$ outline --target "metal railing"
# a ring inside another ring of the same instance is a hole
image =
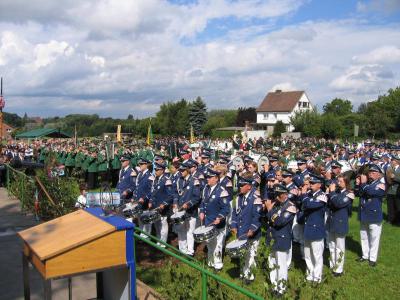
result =
[[[263,300],[264,298],[253,293],[225,279],[202,267],[197,260],[190,256],[186,255],[182,253],[175,247],[171,246],[171,245],[160,240],[156,237],[148,234],[143,231],[137,227],[135,227],[134,237],[135,237],[134,241],[137,239],[142,241],[149,245],[166,254],[175,258],[194,269],[195,269],[201,273],[202,280],[201,281],[201,300],[207,300],[207,294],[208,276],[219,282],[225,285],[250,298],[250,299]],[[164,248],[156,244],[159,243],[165,246]],[[150,238],[142,237],[140,234],[143,234]]]
[[[35,180],[30,177],[24,173],[20,171],[15,169],[8,164],[5,164],[6,170],[6,185],[8,192],[19,199],[21,204],[21,211],[23,211],[30,208],[28,201],[31,199],[26,199],[26,195],[25,192],[29,184],[36,185]],[[11,179],[17,184],[12,188],[11,184]]]

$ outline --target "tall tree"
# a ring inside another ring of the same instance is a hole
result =
[[[239,107],[236,121],[236,125],[239,126],[245,126],[245,122],[248,121],[251,123],[256,123],[257,119],[257,117],[256,108],[254,107],[245,108]]]
[[[193,127],[193,128],[195,135],[201,135],[203,132],[203,127],[207,121],[207,109],[206,105],[202,99],[200,98],[202,97],[197,97],[196,100],[191,103],[189,107],[189,122]]]
[[[325,104],[323,107],[324,114],[332,114],[341,116],[343,115],[347,115],[352,113],[353,106],[351,102],[351,101],[338,98],[334,98],[331,102]]]
[[[277,121],[274,127],[273,133],[273,137],[281,137],[281,133],[287,132],[286,131],[286,127],[282,121],[280,120],[278,121]]]

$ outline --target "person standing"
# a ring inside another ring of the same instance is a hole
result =
[[[255,258],[257,251],[261,234],[261,219],[260,221],[262,207],[262,203],[259,192],[257,190],[253,185],[253,174],[249,172],[245,172],[238,180],[239,195],[237,199],[237,204],[232,214],[232,219],[231,230],[233,235],[240,240],[247,240],[249,244],[247,252],[244,259],[245,261],[240,277],[244,279],[247,284],[251,283],[255,278],[252,269],[256,265]]]
[[[309,181],[310,182],[311,192],[307,194],[307,185],[303,186],[301,190],[302,196],[302,210],[304,214],[304,252],[307,269],[307,273],[306,280],[315,283],[320,283],[322,279],[323,263],[324,239],[326,235],[325,232],[325,209],[327,202],[327,197],[321,189],[322,183],[323,183],[322,178],[316,177],[311,177]]]
[[[196,165],[189,159],[182,163],[179,168],[181,176],[176,182],[174,189],[174,196],[173,207],[174,211],[183,210],[186,212],[187,217],[182,224],[176,225],[176,230],[178,234],[178,240],[179,250],[183,253],[192,256],[194,255],[194,240],[193,233],[197,226],[198,210],[201,198],[201,185],[200,180],[193,176],[190,170],[195,169]]]
[[[155,162],[154,165],[155,174],[155,178],[153,182],[151,190],[151,194],[149,202],[149,209],[157,209],[161,216],[160,220],[154,222],[155,230],[156,228],[157,237],[162,241],[166,243],[168,236],[168,229],[167,214],[169,207],[172,203],[172,182],[165,173],[166,167],[166,162]],[[161,247],[165,247],[164,245],[160,244]],[[149,234],[152,232],[148,232]]]
[[[349,229],[349,218],[352,208],[352,203],[355,197],[354,193],[351,191],[349,178],[342,175],[339,175],[336,179],[338,184],[331,183],[329,187],[328,204],[328,211],[327,226],[330,256],[329,264],[334,276],[340,276],[343,274],[343,270],[345,257],[345,237],[348,233]]]
[[[222,255],[223,245],[225,240],[226,228],[226,220],[230,210],[229,194],[222,186],[219,181],[220,172],[212,169],[208,168],[205,174],[207,180],[207,184],[203,190],[202,195],[202,201],[200,205],[200,222],[206,226],[215,226],[217,233],[216,237],[213,238],[207,242],[208,258],[208,265],[218,271],[220,271],[223,267]]]
[[[385,181],[383,177],[383,170],[375,164],[370,164],[368,172],[368,178],[366,175],[362,175],[356,179],[356,182],[359,186],[360,202],[359,209],[360,231],[362,255],[358,260],[360,262],[369,261],[370,266],[375,267],[378,255],[383,217],[382,207],[383,197],[385,196],[386,188]]]
[[[270,271],[270,279],[273,286],[274,293],[276,296],[280,296],[284,294],[287,286],[288,274],[288,267],[289,256],[291,256],[292,238],[292,231],[293,221],[296,214],[296,207],[288,198],[289,191],[283,184],[277,184],[274,188],[276,198],[276,202],[267,201],[266,204],[268,212],[267,217],[269,225],[267,232],[272,238],[272,250],[268,258]]]
[[[399,216],[400,210],[400,157],[392,156],[391,166],[387,169],[391,171],[386,173],[388,186],[387,193],[387,211],[388,221],[392,224],[397,224],[400,220],[400,214]]]
[[[121,200],[126,202],[132,198],[132,196],[134,189],[134,184],[131,176],[132,170],[129,165],[130,161],[128,157],[124,156],[123,155],[120,159],[121,169],[119,172],[119,179],[116,188],[118,190],[120,194]]]

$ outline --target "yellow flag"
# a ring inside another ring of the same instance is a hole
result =
[[[153,137],[151,125],[151,118],[149,124],[149,125],[147,133],[147,137],[146,142],[147,145],[151,145],[151,143],[153,139]]]
[[[122,141],[121,136],[121,125],[117,125],[117,142],[121,142]]]

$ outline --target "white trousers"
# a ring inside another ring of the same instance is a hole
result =
[[[145,233],[150,234],[151,234],[152,225],[151,223],[149,224],[145,224],[142,222],[141,221],[139,217],[139,228],[145,232]],[[142,233],[141,235],[143,235]]]
[[[329,233],[329,239],[328,237],[329,243],[330,258],[329,262],[330,268],[336,273],[342,273],[343,271],[344,262],[345,258],[345,235],[340,235],[336,233],[330,232]]]
[[[221,229],[218,229],[218,233],[216,237],[212,239],[207,242],[208,258],[208,266],[212,267],[218,270],[222,269],[223,267],[222,254],[225,237],[226,228],[225,227]]]
[[[241,276],[248,280],[254,280],[254,275],[252,272],[252,268],[256,267],[255,257],[256,257],[258,247],[259,243],[259,239],[257,239],[250,242],[249,249],[245,256],[245,260]]]
[[[305,240],[304,247],[304,251],[307,268],[307,275],[306,279],[309,281],[321,282],[322,277],[323,265],[324,240],[320,239],[315,241]]]
[[[381,232],[382,228],[382,224],[373,224],[361,223],[360,235],[361,239],[362,257],[369,260],[373,262],[377,261]]]
[[[282,294],[283,294],[286,289],[288,276],[288,264],[287,266],[288,257],[290,254],[290,250],[286,251],[272,251],[269,257],[270,279],[274,290]]]
[[[162,216],[161,219],[155,222],[154,223],[155,228],[156,230],[157,236],[161,241],[166,242],[167,242],[168,234],[169,226],[168,228],[167,216]]]
[[[198,226],[197,222],[197,218],[191,217],[186,219],[185,220],[182,224],[177,225],[176,228],[178,235],[178,240],[179,250],[183,253],[190,255],[194,255],[194,241],[193,232],[196,228]]]

